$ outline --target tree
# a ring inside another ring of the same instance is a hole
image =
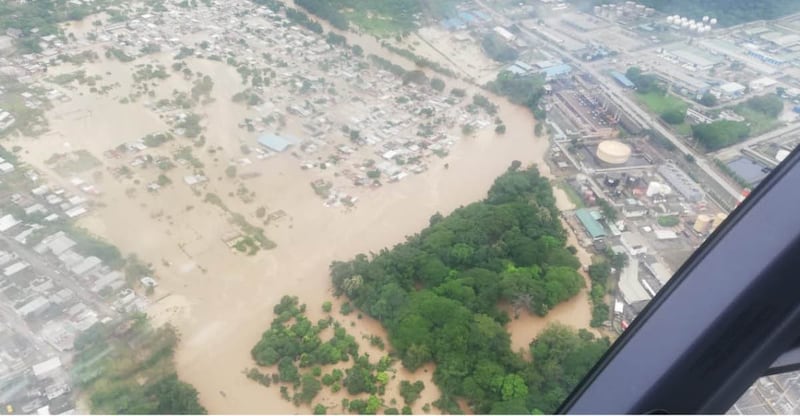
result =
[[[703,105],[707,107],[713,107],[717,105],[718,101],[717,97],[709,92],[705,92],[702,96],[699,102]]]
[[[206,409],[201,406],[198,401],[198,393],[196,389],[190,385],[179,380],[175,374],[171,374],[148,386],[145,390],[145,396],[155,399],[157,404],[151,413],[160,414],[206,414]]]
[[[617,219],[617,214],[616,210],[609,202],[602,198],[598,198],[597,201],[598,206],[600,207],[604,217],[605,217],[606,221],[611,222],[615,222]]]
[[[330,313],[332,309],[332,303],[329,301],[325,301],[322,306],[323,311],[327,313]]]
[[[433,89],[437,91],[442,92],[445,88],[445,83],[442,79],[435,77],[430,80],[430,84]]]
[[[327,409],[324,405],[320,404],[316,404],[313,410],[313,414],[316,415],[324,415],[327,413]]]
[[[521,399],[526,397],[528,393],[528,388],[523,378],[516,374],[508,374],[501,377],[499,376],[492,381],[493,387],[495,391],[500,393],[503,401],[509,401],[515,399]]]
[[[783,110],[783,102],[780,97],[774,94],[767,94],[765,95],[753,97],[747,100],[744,104],[751,109],[764,114],[772,118],[777,118]]]
[[[499,62],[508,62],[516,60],[519,55],[518,51],[512,47],[502,38],[497,34],[493,32],[490,32],[483,37],[481,44],[483,51],[492,59]]]
[[[304,374],[301,379],[301,391],[295,396],[295,400],[300,403],[310,404],[322,388],[320,381],[316,379],[313,375],[309,374]]]
[[[419,380],[413,383],[406,380],[402,380],[400,384],[400,394],[403,399],[405,404],[410,405],[414,403],[419,397],[425,386],[423,382]]]
[[[720,120],[710,123],[697,124],[691,126],[693,137],[699,141],[707,150],[717,150],[738,142],[748,137],[750,133],[750,129],[745,123],[727,120]]]
[[[675,125],[683,123],[686,116],[686,109],[678,108],[672,108],[661,113],[661,118],[667,123]]]
[[[538,103],[540,99],[544,94],[544,78],[540,75],[520,75],[512,73],[508,71],[501,71],[494,80],[487,84],[487,88],[491,91],[500,95],[507,96],[509,100],[516,104],[522,105],[530,109],[538,120],[544,118],[539,115]]]
[[[235,178],[237,173],[237,170],[235,166],[231,165],[232,166],[228,166],[225,171],[227,177],[231,178]]]
[[[505,124],[498,124],[495,128],[495,133],[499,134],[503,134],[506,132],[506,128]]]
[[[381,401],[375,395],[371,395],[367,400],[367,403],[365,408],[364,411],[366,414],[375,414],[380,407],[381,405]]]
[[[432,215],[428,227],[394,247],[372,255],[359,255],[347,262],[337,261],[329,267],[336,294],[346,294],[349,302],[368,315],[381,321],[386,328],[393,348],[405,367],[412,371],[429,362],[435,363],[434,380],[443,396],[434,404],[445,412],[459,411],[456,399],[467,397],[475,413],[505,410],[528,412],[534,409],[553,412],[555,405],[569,392],[569,387],[554,370],[566,364],[570,382],[592,364],[570,359],[573,353],[584,355],[574,339],[568,334],[556,338],[567,338],[560,350],[538,349],[531,364],[521,360],[511,349],[510,336],[504,326],[511,318],[497,306],[503,300],[543,315],[555,305],[577,293],[584,284],[582,276],[576,272],[581,264],[565,246],[566,239],[550,184],[534,167],[524,169],[517,160],[493,183],[485,199],[459,208],[448,215]],[[388,374],[360,356],[347,371],[344,385],[352,394],[376,394],[384,385]],[[413,383],[401,383],[401,396],[410,401],[419,395]],[[367,411],[367,403],[357,403],[350,411]],[[337,385],[332,376],[322,378],[325,384]],[[604,294],[604,287],[596,285],[592,293]],[[536,368],[541,357],[548,364]]]

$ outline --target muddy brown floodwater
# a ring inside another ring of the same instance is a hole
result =
[[[458,207],[483,198],[496,177],[503,173],[513,160],[538,165],[544,176],[550,173],[543,161],[548,148],[547,137],[534,138],[535,121],[528,110],[481,90],[499,107],[498,115],[507,125],[507,134],[498,137],[490,127],[456,143],[447,159],[431,161],[429,171],[383,187],[360,199],[356,208],[348,211],[326,208],[308,186],[313,177],[290,154],[282,154],[248,169],[261,171],[262,175],[248,180],[246,185],[257,192],[255,204],[247,205],[233,197],[225,200],[231,209],[251,215],[256,205],[285,211],[288,216],[267,226],[266,234],[278,244],[276,249],[248,257],[234,253],[219,238],[232,228],[220,210],[205,203],[185,185],[176,182],[168,192],[128,195],[125,184],[116,186],[109,177],[99,183],[104,192],[92,214],[81,220],[81,225],[115,243],[124,253],[134,253],[154,265],[160,284],[150,313],[157,322],[173,322],[182,336],[175,356],[180,377],[198,388],[201,403],[212,413],[309,413],[308,407],[296,407],[280,398],[278,387],[265,388],[243,376],[242,371],[254,365],[249,352],[272,321],[272,308],[283,295],[295,295],[308,305],[308,315],[312,322],[322,317],[321,303],[333,299],[328,269],[330,262],[392,246],[424,228],[435,211],[446,215]],[[84,96],[56,106],[51,115],[52,133],[24,146],[31,164],[50,172],[44,161],[54,152],[85,147],[99,157],[103,151],[147,134],[168,129],[166,123],[141,103],[119,104],[120,93],[108,97]],[[210,182],[203,191],[225,195],[237,191],[234,182],[223,180],[228,161],[241,156],[238,148],[243,135],[236,125],[246,113],[230,104],[230,97],[242,88],[235,70],[220,63],[191,60],[192,69],[215,77],[214,102],[208,105],[207,134],[209,144],[220,147],[213,156],[200,151]],[[591,314],[586,289],[578,296],[556,307],[544,319],[525,314],[508,325],[514,349],[525,348],[547,323],[555,321],[586,328]],[[401,408],[397,385],[401,379],[424,380],[426,388],[412,410],[422,414],[422,405],[438,399],[438,391],[432,380],[432,365],[411,374],[401,368],[387,388],[386,404],[394,398]],[[386,339],[385,330],[375,320],[335,315],[375,359],[382,353],[361,340],[361,334],[376,334]],[[118,81],[126,91],[131,78],[121,63],[105,62],[85,65],[87,72],[105,75],[105,82]],[[373,38],[348,33],[349,42],[411,68],[413,64],[388,52]],[[339,413],[340,396],[327,394],[319,399]],[[159,87],[165,91],[188,86],[175,76]],[[476,93],[475,87],[455,80],[447,80],[448,87],[459,86]],[[570,235],[584,265],[591,258]],[[139,172],[127,182],[154,180]],[[565,196],[556,189],[560,208],[567,209]],[[153,59],[168,62],[166,55]]]

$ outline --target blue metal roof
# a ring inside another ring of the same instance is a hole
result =
[[[572,71],[572,67],[566,63],[557,65],[545,68],[540,71],[548,79],[554,78],[559,76],[568,74]]]
[[[616,81],[622,85],[627,88],[633,88],[636,86],[635,85],[631,80],[627,78],[627,76],[621,73],[616,71],[612,71],[610,74]]]
[[[289,146],[295,142],[290,139],[272,134],[268,133],[263,133],[257,139],[258,143],[265,147],[269,149],[277,152],[281,152]]]

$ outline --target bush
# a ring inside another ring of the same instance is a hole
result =
[[[235,178],[237,174],[237,169],[235,166],[231,165],[232,166],[228,166],[225,171],[227,177],[231,178]]]
[[[332,303],[329,301],[325,301],[322,306],[322,310],[327,313],[330,313],[332,309]]]
[[[679,224],[680,220],[677,216],[660,216],[657,220],[658,224],[663,227],[673,227]]]
[[[400,384],[400,394],[406,404],[409,405],[413,404],[419,397],[421,393],[425,387],[423,381],[417,381],[412,384],[404,379]]]
[[[516,60],[519,55],[518,51],[512,47],[502,38],[497,34],[491,31],[489,34],[485,35],[481,43],[483,51],[492,59],[499,62],[508,62]]]
[[[666,122],[670,124],[675,125],[683,123],[685,119],[686,115],[686,109],[673,108],[663,112],[660,116]]]
[[[750,133],[750,129],[745,123],[727,120],[719,120],[711,123],[698,124],[691,126],[693,137],[699,141],[706,149],[714,151],[739,142],[748,137]]]
[[[444,90],[445,88],[445,83],[442,79],[438,78],[432,78],[430,82],[431,87],[435,90],[440,92]]]
[[[346,316],[350,314],[353,310],[353,309],[350,303],[348,302],[344,302],[346,303],[343,303],[340,309],[340,312],[341,314]]]

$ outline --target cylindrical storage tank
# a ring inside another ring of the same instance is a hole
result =
[[[669,24],[671,24],[675,21],[674,20],[673,16],[669,16],[666,18],[666,22]]]
[[[690,19],[689,22],[690,26],[691,25],[698,23],[693,19]]]
[[[698,233],[703,233],[707,231],[712,221],[710,217],[704,214],[698,215],[694,224],[693,229]]]
[[[714,218],[712,224],[712,229],[716,229],[727,217],[727,215],[723,213],[718,213]]]
[[[709,22],[710,22],[711,26],[712,25],[718,24],[716,23],[718,22],[716,18],[711,18]]]
[[[688,23],[689,21],[690,20],[686,17],[681,17],[680,19],[681,23]]]
[[[631,148],[626,144],[616,140],[605,140],[598,145],[596,155],[603,162],[616,165],[626,163],[630,157],[631,153]]]
[[[681,27],[687,28],[688,26],[689,28],[689,22],[687,21],[682,21],[681,23]]]
[[[703,22],[706,23],[709,21],[709,16],[703,16],[702,19]]]

